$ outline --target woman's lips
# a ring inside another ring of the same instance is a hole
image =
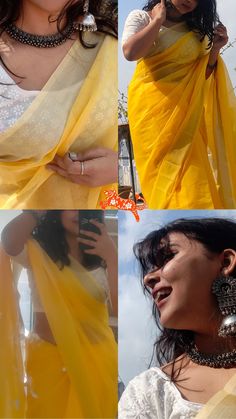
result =
[[[170,287],[164,287],[153,291],[153,297],[156,304],[159,310],[165,303],[166,303],[172,291],[172,288]]]

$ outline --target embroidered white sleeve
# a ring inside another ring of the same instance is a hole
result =
[[[122,37],[122,45],[126,42],[128,38],[141,30],[150,23],[151,18],[150,17],[148,13],[142,10],[133,10],[128,16],[126,20]]]
[[[175,386],[163,372],[158,368],[152,368],[136,377],[129,383],[121,398],[119,405],[119,419],[190,419],[194,418],[203,405],[190,402],[182,398],[181,394]]]

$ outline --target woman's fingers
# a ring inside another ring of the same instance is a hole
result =
[[[105,230],[106,228],[104,224],[105,223],[102,223],[94,219],[91,219],[90,222],[91,223],[95,225],[97,227],[98,227],[101,232]]]
[[[69,176],[68,172],[59,166],[55,164],[48,164],[47,167],[48,168],[59,174],[64,177],[69,178]]]
[[[94,248],[96,244],[97,243],[93,240],[86,239],[79,237],[78,236],[77,241],[80,243],[85,244]]]
[[[98,234],[88,230],[84,230],[82,229],[81,228],[80,233],[84,235],[92,238],[96,241],[99,239],[99,235]]]

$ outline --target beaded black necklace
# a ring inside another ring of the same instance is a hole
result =
[[[52,48],[60,45],[64,43],[71,35],[75,29],[73,22],[69,22],[64,30],[51,35],[37,35],[28,33],[20,29],[13,24],[9,24],[4,28],[6,32],[10,37],[23,44],[25,44],[39,48]]]
[[[192,344],[186,345],[185,349],[186,353],[188,356],[194,363],[214,368],[231,368],[236,366],[236,348],[231,351],[220,354],[209,354],[203,353],[199,351],[194,343],[195,342],[190,343]]]

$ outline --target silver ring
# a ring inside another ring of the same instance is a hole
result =
[[[85,172],[85,162],[81,161],[80,164],[81,162],[81,171],[80,175],[83,176]]]
[[[69,158],[73,161],[77,161],[77,154],[74,152],[69,152],[68,154]]]

